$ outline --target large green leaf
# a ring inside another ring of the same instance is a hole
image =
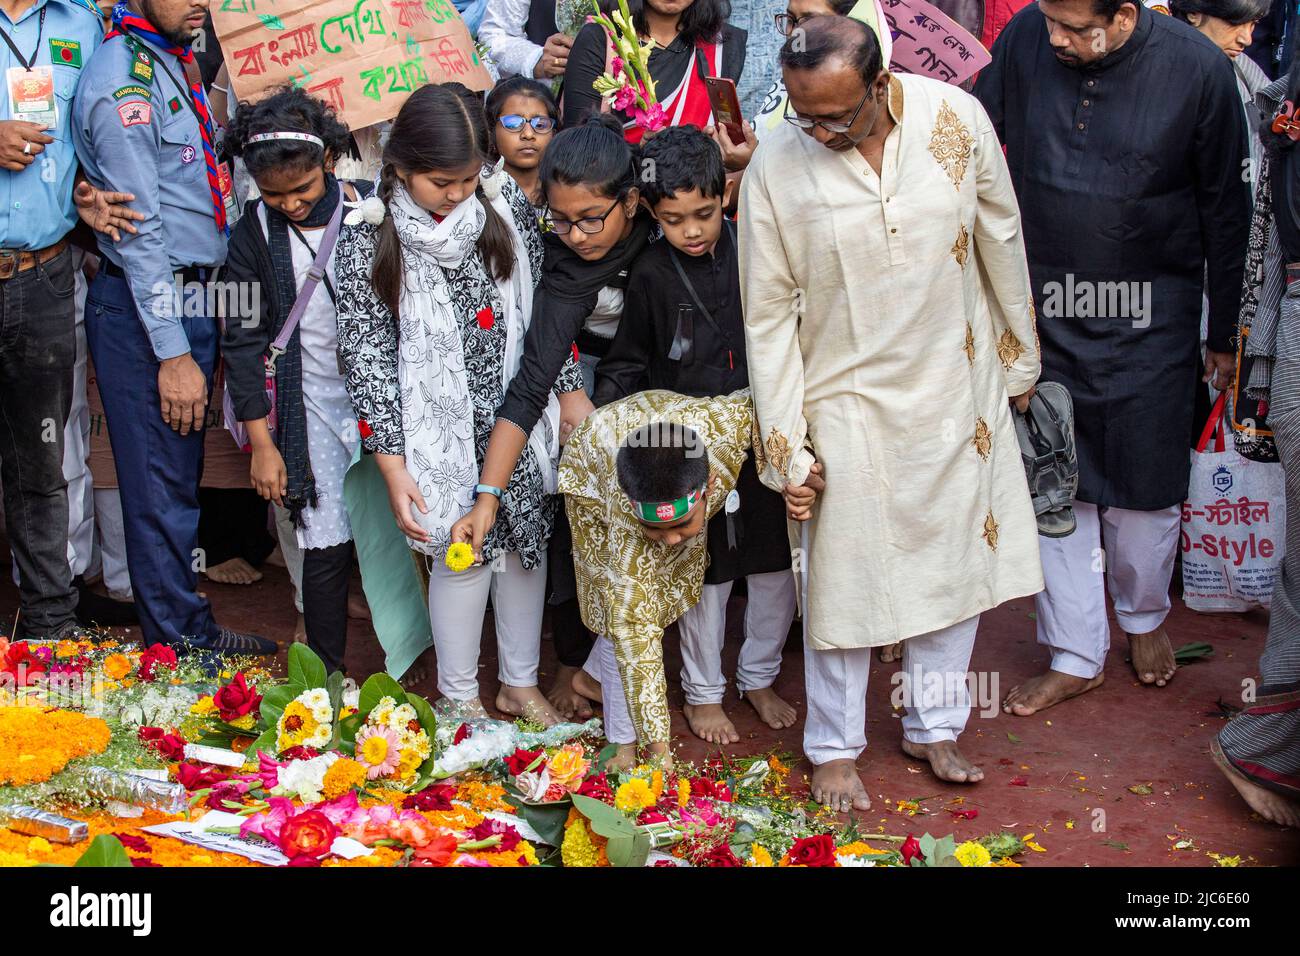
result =
[[[646,863],[651,847],[651,839],[624,814],[598,800],[575,793],[572,797],[574,806],[589,820],[593,832],[607,838],[606,853],[613,867],[641,867]]]
[[[263,692],[263,697],[259,710],[262,724],[268,728],[274,728],[285,708],[290,702],[306,689],[302,685],[294,684],[287,684],[269,688]]]
[[[408,693],[406,699],[416,711],[419,720],[430,741],[431,747],[430,757],[425,760],[418,769],[419,776],[431,775],[437,756],[433,751],[433,744],[437,727],[437,719],[432,707],[426,699],[416,694]]]
[[[132,867],[132,863],[123,845],[117,837],[107,834],[100,834],[94,838],[87,849],[73,865],[77,867]]]
[[[257,752],[264,752],[273,758],[278,755],[276,750],[277,730],[273,724],[252,742],[244,753],[245,761],[255,761]]]
[[[546,844],[557,847],[563,842],[564,828],[570,808],[568,800],[544,805],[527,803],[518,797],[508,795],[505,799],[517,808],[517,815],[536,830]]]
[[[398,706],[407,699],[406,692],[397,681],[385,673],[377,673],[370,676],[361,687],[358,705],[359,711],[364,717],[377,705],[383,697],[391,697]]]
[[[340,723],[344,677],[341,672],[335,671],[328,676],[326,684],[332,715],[332,733],[330,742],[326,749],[331,750],[337,749],[339,745],[341,732]]]
[[[304,644],[291,644],[288,654],[288,684],[301,684],[307,690],[326,686],[327,676],[325,665],[317,655]]]
[[[355,741],[356,735],[363,725],[362,715],[358,713],[342,719],[338,723],[337,729],[338,735],[338,745],[346,754],[355,755]]]

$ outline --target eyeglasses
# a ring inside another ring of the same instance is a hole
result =
[[[503,128],[514,133],[521,130],[526,122],[537,133],[547,133],[555,128],[555,120],[548,116],[536,116],[528,118],[518,114],[508,114],[500,117],[498,121]]]
[[[816,14],[809,14],[799,17],[795,17],[787,13],[779,13],[774,16],[774,20],[777,31],[782,35],[789,36],[795,27]]]
[[[849,121],[845,123],[831,123],[814,120],[790,113],[790,104],[787,98],[783,112],[783,118],[794,126],[804,130],[810,130],[818,126],[833,134],[843,134],[848,132],[856,122],[865,104],[872,91],[869,86]]]
[[[552,218],[548,211],[543,220],[550,230],[561,236],[568,234],[573,226],[577,226],[580,231],[589,235],[599,234],[603,229],[607,219],[617,207],[621,204],[622,200],[616,200],[604,214],[598,217],[589,217],[573,221]]]

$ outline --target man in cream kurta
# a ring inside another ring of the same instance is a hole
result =
[[[790,40],[781,53],[791,119],[823,123],[806,130],[787,121],[766,136],[743,180],[740,215],[741,276],[753,395],[766,459],[760,477],[774,490],[803,485],[814,461],[823,464],[825,490],[808,524],[805,663],[808,698],[805,750],[814,765],[813,796],[838,809],[870,806],[853,764],[865,746],[865,694],[871,647],[904,641],[904,749],[952,782],[977,782],[983,775],[955,747],[971,707],[965,677],[980,612],[1042,588],[1035,521],[1007,397],[1025,401],[1039,373],[1039,359],[1017,205],[999,143],[980,104],[961,90],[929,79],[883,71],[875,35],[856,21],[828,16],[806,20],[799,45]]]

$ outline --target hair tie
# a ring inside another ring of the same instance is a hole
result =
[[[289,140],[307,142],[317,146],[324,150],[325,145],[322,139],[312,134],[300,132],[284,131],[261,133],[248,137],[247,145],[270,141]]]

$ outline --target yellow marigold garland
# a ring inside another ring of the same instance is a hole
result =
[[[103,720],[69,711],[49,710],[27,706],[0,707],[0,785],[20,786],[43,782],[64,769],[70,761],[91,754],[103,753],[111,740],[111,732]]]

